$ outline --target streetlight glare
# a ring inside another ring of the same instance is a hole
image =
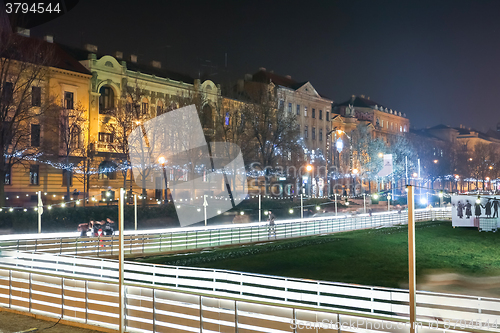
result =
[[[166,161],[165,157],[161,156],[159,157],[158,158],[158,162],[163,165],[163,163],[164,165]]]
[[[438,162],[438,160],[437,159],[433,161],[436,165]]]
[[[311,166],[310,164],[306,166],[306,169],[308,172],[312,170],[313,169],[312,164]]]
[[[353,169],[353,174],[357,174],[358,173],[358,169]]]
[[[415,171],[412,175],[415,179],[418,175]]]
[[[384,155],[381,151],[379,154],[378,152],[378,157],[383,158]]]

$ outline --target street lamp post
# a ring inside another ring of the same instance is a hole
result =
[[[168,183],[166,171],[165,164],[168,161],[162,156],[161,155],[158,159],[158,162],[162,165],[162,169],[165,185],[165,193],[164,191],[165,202],[163,203],[167,204],[168,202]]]

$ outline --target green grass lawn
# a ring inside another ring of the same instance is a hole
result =
[[[283,276],[391,287],[399,287],[408,281],[407,226],[400,227],[354,231],[324,236],[318,236],[273,242],[265,244],[220,249],[199,253],[139,259],[146,262],[214,268]],[[479,276],[500,275],[500,233],[481,233],[475,228],[452,228],[451,222],[424,222],[416,225],[417,278],[430,270],[444,270]]]

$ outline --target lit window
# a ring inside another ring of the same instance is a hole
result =
[[[30,168],[30,184],[33,185],[39,185],[39,165],[31,165]]]
[[[104,161],[99,165],[98,172],[98,178],[101,179],[116,179],[116,164],[110,161]]]
[[[304,106],[304,117],[307,117],[307,106]]]
[[[108,133],[100,132],[99,135],[99,142],[113,143],[113,141],[114,137],[112,133]]]
[[[229,116],[229,112],[226,112],[225,119],[225,125],[227,126],[229,125],[229,121],[230,117]]]
[[[6,165],[6,170],[5,174],[4,183],[6,185],[10,185],[11,183],[11,166]]]

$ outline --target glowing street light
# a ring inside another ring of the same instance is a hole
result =
[[[290,209],[289,212],[291,214],[293,214],[294,210],[293,212],[293,209]]]
[[[436,165],[438,162],[438,160],[436,159],[433,161]]]
[[[312,165],[308,164],[306,167],[306,171],[310,172],[310,170],[311,172],[313,168]]]
[[[412,174],[413,178],[417,178],[418,174],[415,172]]]
[[[377,199],[379,198],[379,195],[375,193],[372,197],[376,200]]]
[[[378,152],[378,157],[381,158],[383,158],[384,155],[381,151],[379,154]]]
[[[356,169],[353,169],[353,174],[357,174],[358,173],[358,169],[354,168]]]

